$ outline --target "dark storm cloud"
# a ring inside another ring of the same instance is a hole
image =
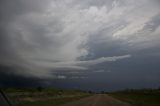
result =
[[[2,68],[0,69],[1,75],[1,85],[5,85],[5,83],[15,84],[19,85],[23,85],[20,79],[27,84],[32,80],[27,80],[30,76],[34,83],[40,84],[44,78],[51,86],[55,79],[61,79],[61,83],[56,85],[62,87],[64,83],[62,79],[66,79],[67,84],[70,84],[72,88],[76,82],[83,86],[83,81],[86,77],[88,82],[84,82],[84,86],[91,82],[92,82],[92,86],[104,86],[98,83],[99,81],[104,82],[101,84],[109,83],[114,89],[117,85],[121,88],[132,86],[130,82],[136,83],[140,80],[139,86],[143,85],[145,87],[143,83],[154,83],[157,87],[160,80],[157,76],[158,75],[160,50],[159,49],[160,17],[159,5],[157,0],[152,1],[148,0],[137,1],[135,0],[100,0],[102,1],[92,0],[81,1],[75,0],[16,0],[12,1],[8,0],[0,0],[0,64]],[[13,77],[13,82],[9,79],[5,81],[9,77]],[[147,87],[152,86],[152,84],[147,84]],[[97,81],[101,75],[102,79]],[[98,72],[99,77],[96,76]],[[153,69],[153,73],[150,71]],[[126,76],[132,76],[130,77],[124,77]],[[103,70],[103,72],[98,70]]]
[[[73,62],[77,63],[76,59],[87,54],[88,54],[87,48],[83,46],[83,41],[84,43],[87,39],[88,35],[82,36],[83,34],[88,32],[88,30],[90,34],[90,29],[89,29],[83,32],[82,35],[79,35],[79,31],[71,31],[75,28],[73,27],[73,28],[67,25],[61,25],[61,19],[58,18],[61,17],[61,14],[55,15],[51,12],[56,10],[53,10],[56,9],[53,5],[53,9],[52,11],[52,7],[45,11],[43,11],[44,8],[41,7],[41,1],[36,4],[35,5],[33,0],[33,4],[29,3],[32,1],[24,2],[26,1],[16,1],[12,4],[11,2],[7,3],[8,2],[3,2],[5,11],[2,11],[1,15],[12,17],[11,19],[5,19],[7,18],[2,19],[4,23],[5,21],[5,26],[1,28],[4,32],[4,34],[2,31],[2,40],[6,39],[9,42],[2,42],[5,47],[1,50],[4,52],[4,56],[2,56],[1,63],[6,65],[13,66],[15,65],[23,70],[24,70],[25,75],[26,74],[25,70],[31,70],[29,73],[36,74],[37,76],[37,71],[35,73],[33,70],[38,70],[41,72],[39,67],[41,67],[41,64],[37,64],[37,60],[45,60],[60,61],[60,63],[54,63],[47,68],[53,68],[58,66],[58,68],[71,68],[78,69],[81,67],[77,66],[71,66],[77,64],[71,64],[67,66],[63,66],[62,67],[61,62],[66,61],[74,61],[68,63],[73,63]],[[4,14],[10,10],[8,10],[10,5],[12,6],[10,7],[14,9],[10,12],[12,12],[16,11],[15,14]],[[45,61],[39,62],[42,63],[44,62],[44,65],[49,66]],[[20,7],[16,7],[17,3],[15,2],[19,2]],[[75,26],[82,23],[76,23],[72,26]],[[46,72],[42,72],[44,75],[44,73],[48,73],[47,69],[46,68]],[[81,21],[83,21],[88,20],[88,16],[87,18]],[[84,14],[89,14],[84,11],[83,15]],[[9,53],[7,56],[5,52]],[[25,7],[22,10],[21,7]],[[34,7],[32,9],[32,6],[36,6]],[[93,9],[96,8],[97,7],[93,7]],[[95,29],[94,27],[91,31]],[[76,11],[72,11],[74,12],[76,13]],[[79,17],[75,17],[75,19],[77,18]],[[83,28],[79,30],[83,30]],[[89,10],[86,11],[90,11],[90,8]],[[92,12],[92,7],[91,9]],[[66,14],[65,12],[64,15]],[[72,17],[71,20],[72,22]],[[21,74],[23,73],[22,71]]]
[[[42,84],[43,81],[42,80],[37,78],[25,77],[19,76],[15,74],[11,73],[14,69],[13,68],[13,67],[0,66],[0,87],[28,87],[26,86],[31,87],[37,87],[44,84]]]

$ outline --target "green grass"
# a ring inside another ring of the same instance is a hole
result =
[[[127,90],[129,91],[125,91],[110,93],[110,95],[118,99],[129,103],[133,106],[160,106],[160,90]]]
[[[28,89],[15,89],[11,88],[9,89],[3,89],[3,91],[6,95],[13,106],[57,106],[69,102],[73,101],[78,100],[87,96],[89,96],[92,94],[78,90],[63,90],[50,88],[44,89],[40,88],[32,89],[34,88]]]

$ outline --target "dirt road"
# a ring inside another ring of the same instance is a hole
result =
[[[129,104],[125,103],[114,98],[105,94],[99,94],[92,96],[81,99],[77,101],[71,102],[60,106],[131,106]]]

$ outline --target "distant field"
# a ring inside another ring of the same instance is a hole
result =
[[[118,92],[110,93],[110,95],[118,99],[129,103],[133,106],[160,106],[160,90],[126,90],[128,91],[124,91]]]
[[[56,106],[72,101],[80,99],[87,96],[89,96],[92,94],[78,90],[66,90],[52,89],[46,89],[38,88],[36,89],[3,89],[4,94],[5,93],[8,98],[10,102],[13,106]]]

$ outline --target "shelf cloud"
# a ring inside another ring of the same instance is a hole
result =
[[[137,62],[142,62],[141,69],[143,69],[150,60],[154,59],[155,63],[153,66],[157,67],[158,62],[160,55],[160,35],[160,2],[157,0],[102,0],[99,1],[95,0],[86,0],[84,1],[74,0],[16,0],[12,1],[8,0],[1,0],[0,3],[0,44],[0,67],[8,67],[13,70],[1,70],[1,72],[6,73],[15,74],[19,76],[23,76],[28,77],[32,76],[40,78],[54,78],[54,72],[62,72],[62,70],[70,71],[85,70],[92,73],[92,70],[107,70],[107,67],[114,68],[114,65],[121,64],[117,66],[120,72],[131,67],[128,61],[132,61],[130,64],[136,65],[135,70],[140,66]],[[148,65],[146,71],[152,67]],[[66,77],[59,76],[59,78],[66,79]],[[121,65],[125,63],[127,65]]]

